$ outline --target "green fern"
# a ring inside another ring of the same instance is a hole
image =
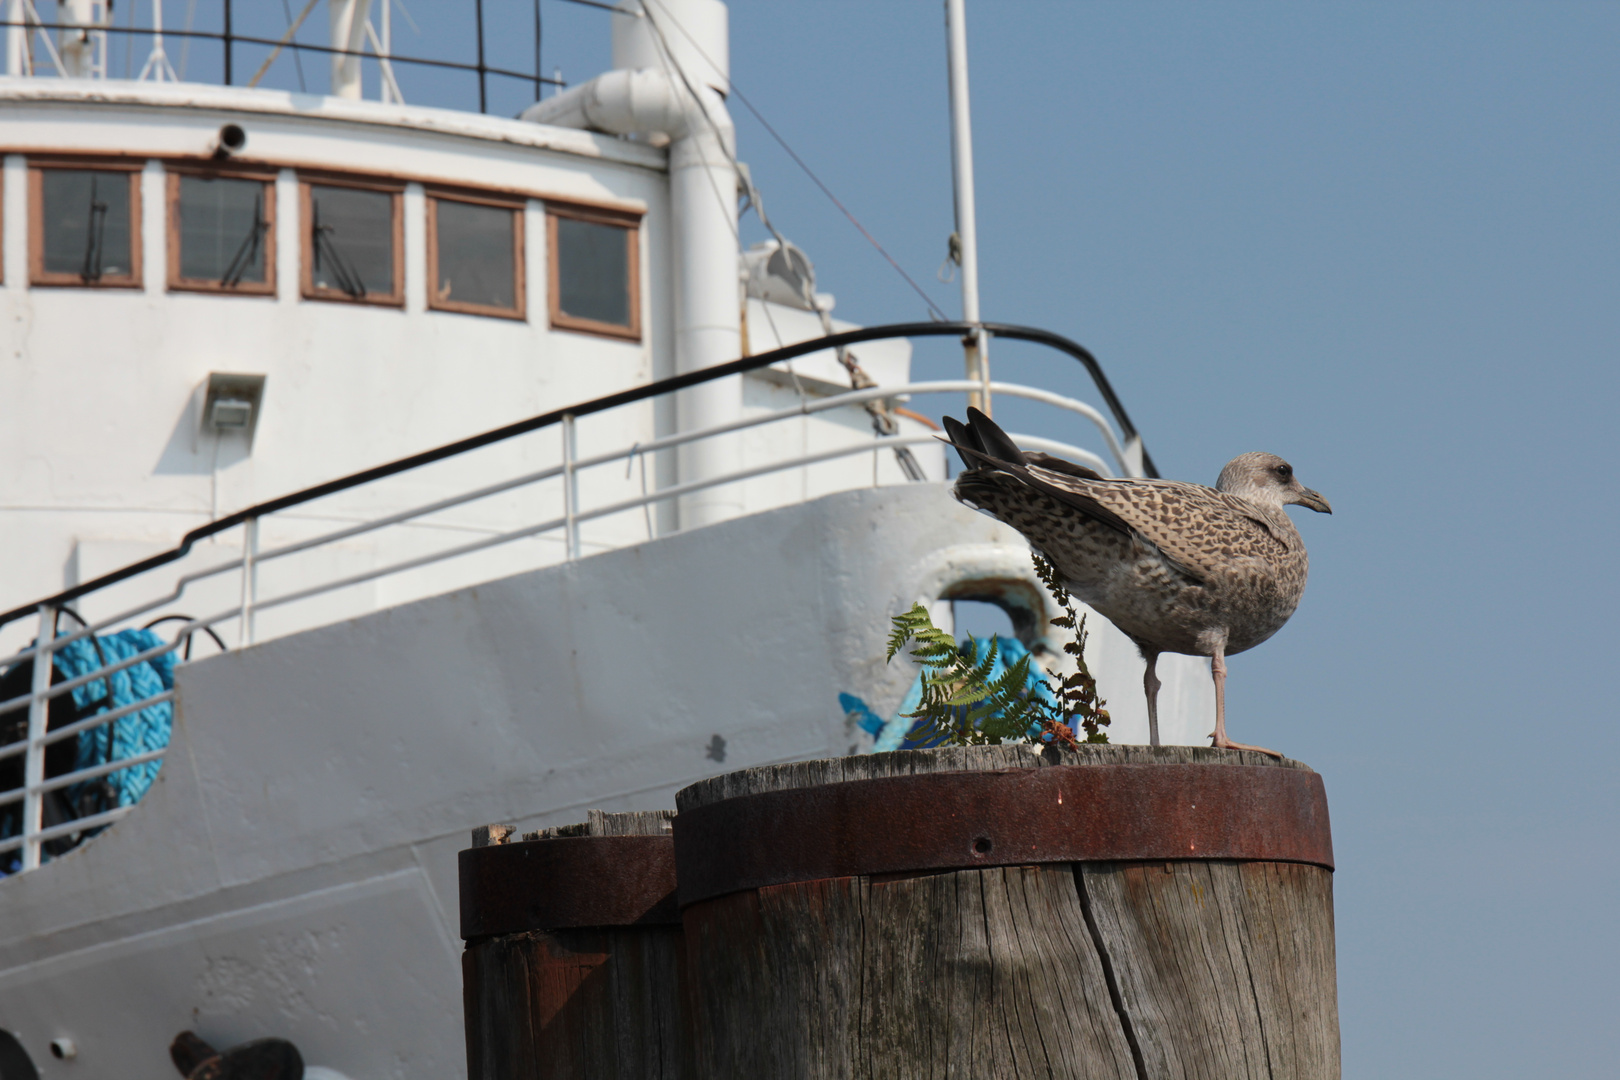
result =
[[[1026,655],[991,679],[1000,649],[992,637],[982,660],[972,661],[978,650],[975,638],[960,646],[951,635],[934,626],[926,609],[918,602],[906,613],[894,617],[887,653],[888,662],[911,644],[910,656],[922,666],[922,694],[918,708],[906,716],[916,721],[908,736],[911,741],[944,745],[983,745],[1026,740],[1033,730],[1062,745],[1076,746],[1075,730],[1084,730],[1087,743],[1106,743],[1110,720],[1083,655],[1088,632],[1050,563],[1035,552],[1035,570],[1065,614],[1051,622],[1070,631],[1073,639],[1064,645],[1064,651],[1076,660],[1077,672],[1058,681],[1054,690],[1055,707],[1030,689],[1031,657]]]
[[[909,643],[916,642],[909,654],[923,666],[921,700],[917,709],[906,715],[918,721],[907,735],[911,741],[928,742],[939,740],[948,745],[996,744],[1021,738],[1042,719],[1044,703],[1029,691],[1030,657],[1022,657],[992,680],[991,675],[999,655],[999,644],[991,638],[982,660],[975,662],[970,658],[978,651],[971,638],[965,649],[950,635],[934,626],[925,608],[920,603],[904,614],[894,617],[888,652],[889,661]]]

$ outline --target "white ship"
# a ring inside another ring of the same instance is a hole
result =
[[[953,601],[995,602],[1038,653],[1052,612],[1019,536],[953,502],[930,419],[973,402],[1022,397],[1045,404],[1048,427],[1016,438],[1119,476],[1151,472],[1151,460],[1088,352],[1052,334],[982,324],[970,294],[964,322],[860,329],[834,319],[805,254],[783,240],[740,252],[737,207],[750,188],[728,114],[728,11],[715,0],[628,0],[610,15],[614,69],[506,119],[404,103],[390,71],[385,1],[329,0],[330,95],[176,82],[162,45],[161,7],[143,3],[143,79],[106,78],[110,17],[104,0],[6,0],[7,74],[0,81],[0,679],[0,1079],[170,1077],[169,1041],[188,1028],[219,1047],[269,1035],[292,1040],[309,1064],[359,1080],[464,1076],[455,859],[471,827],[498,820],[533,829],[603,810],[667,808],[677,788],[724,769],[871,749],[877,737],[838,706],[845,690],[891,716],[914,672],[882,660],[889,617],[921,599],[949,627]],[[1041,341],[1094,371],[1096,403],[990,380],[984,357],[999,335]],[[1125,638],[1097,619],[1091,647],[1118,741],[1146,741],[1140,661]],[[1213,712],[1206,665],[1180,656],[1160,663],[1165,741],[1196,742]],[[967,377],[914,383],[909,337],[967,336]],[[363,96],[360,54],[383,55],[381,90]],[[965,74],[957,64],[959,163],[967,163]],[[971,273],[971,186],[959,187],[959,218]]]

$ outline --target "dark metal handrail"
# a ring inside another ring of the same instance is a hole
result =
[[[42,605],[58,607],[87,594],[183,558],[198,541],[266,515],[560,423],[568,415],[576,418],[631,404],[812,353],[876,340],[933,336],[962,336],[982,330],[993,336],[1045,345],[1078,359],[1090,375],[1127,441],[1140,436],[1091,351],[1065,337],[1040,329],[1000,323],[922,322],[867,327],[804,341],[555,410],[263,502],[190,530],[176,547],[0,615],[0,627],[39,610]],[[1142,450],[1143,471],[1150,477],[1160,476],[1144,446]]]
[[[20,20],[0,20],[0,27],[18,27],[27,29],[85,31],[154,36],[160,33],[164,37],[187,38],[218,41],[227,46],[242,43],[333,55],[350,56],[464,71],[480,75],[491,74],[566,88],[567,82],[528,72],[521,72],[484,65],[392,54],[382,56],[371,52],[347,50],[329,46],[237,34],[166,29],[159,31],[152,28]]]

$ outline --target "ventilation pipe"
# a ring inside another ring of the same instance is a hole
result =
[[[105,75],[105,27],[110,20],[110,8],[107,0],[58,0],[57,8],[58,36],[58,52],[61,62],[63,76],[71,78],[89,78]]]
[[[7,24],[6,39],[6,75],[23,76],[31,74],[28,58],[28,36],[30,32],[26,21],[27,9],[24,0],[4,0],[3,10]]]
[[[741,347],[734,126],[723,102],[730,76],[727,7],[717,0],[631,0],[613,15],[613,70],[528,108],[521,118],[544,124],[668,140],[675,299],[675,357],[677,373],[692,372],[738,358]],[[677,427],[687,431],[733,422],[742,416],[741,376],[709,382],[677,394]],[[679,482],[706,480],[741,469],[737,436],[719,436],[680,448]],[[741,488],[727,484],[680,499],[680,527],[692,528],[737,516],[743,509]]]
[[[362,97],[361,56],[370,4],[370,0],[329,0],[330,32],[330,48],[343,51],[333,53],[331,60],[331,96],[358,100]]]

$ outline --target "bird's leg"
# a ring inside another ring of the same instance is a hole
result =
[[[1216,696],[1216,729],[1212,736],[1212,746],[1219,748],[1256,751],[1280,758],[1284,755],[1272,750],[1257,746],[1233,742],[1226,737],[1224,712],[1225,708],[1224,696],[1227,671],[1224,659],[1224,640],[1215,643],[1212,658],[1212,672]]]
[[[1156,662],[1159,654],[1157,650],[1142,649],[1143,655],[1146,662],[1144,677],[1144,686],[1146,695],[1150,741],[1151,747],[1160,747],[1156,700],[1162,683],[1156,674]]]

